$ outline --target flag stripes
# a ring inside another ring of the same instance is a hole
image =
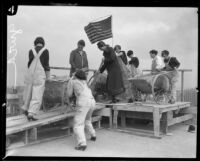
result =
[[[113,37],[111,26],[111,22],[112,18],[111,16],[103,20],[96,22],[89,23],[88,25],[84,27],[84,29],[89,39],[92,44],[98,41],[106,39]]]

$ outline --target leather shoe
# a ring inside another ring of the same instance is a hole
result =
[[[92,141],[96,141],[96,136],[93,136],[89,139]]]
[[[28,121],[37,121],[39,119],[34,118],[32,115],[28,115],[27,117]]]
[[[75,147],[76,150],[80,150],[84,151],[87,147],[86,145],[79,145]]]

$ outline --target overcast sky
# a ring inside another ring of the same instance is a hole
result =
[[[185,73],[185,88],[192,88],[197,87],[197,76],[198,54],[197,50],[198,44],[198,35],[197,8],[174,8],[136,7],[82,7],[72,6],[68,7],[64,6],[19,6],[17,15],[13,16],[8,16],[8,52],[11,47],[12,35],[12,23],[16,31],[21,29],[22,33],[15,34],[16,40],[15,39],[17,54],[15,62],[17,66],[17,85],[23,85],[24,75],[28,60],[28,51],[33,47],[33,43],[36,37],[40,36],[44,37],[46,45],[45,47],[49,50],[50,56],[50,66],[69,67],[69,56],[71,51],[77,47],[77,40],[84,39],[86,43],[86,47],[84,49],[88,56],[89,68],[94,69],[98,69],[102,56],[102,52],[97,48],[96,44],[91,44],[83,28],[90,22],[106,16],[112,15],[112,28],[114,37],[104,41],[112,46],[112,41],[114,45],[119,44],[126,52],[129,50],[133,50],[140,60],[140,69],[150,69],[151,65],[151,60],[148,52],[153,49],[158,50],[159,54],[163,50],[169,50],[171,56],[177,57],[181,64],[180,69],[191,69],[194,71]],[[11,63],[7,65],[7,86],[14,86],[14,69]],[[51,74],[62,75],[68,74],[64,71],[51,70]],[[8,61],[13,57],[13,53],[8,53]],[[180,84],[179,82],[178,88],[180,88]]]

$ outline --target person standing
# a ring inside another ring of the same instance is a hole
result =
[[[49,51],[43,46],[45,46],[45,42],[43,38],[41,37],[37,37],[34,42],[34,48],[29,51],[29,56],[28,67],[27,72],[25,76],[25,86],[23,100],[24,100],[24,104],[22,108],[29,121],[34,121],[38,119],[34,116],[36,116],[40,109],[42,102],[43,95],[45,87],[45,79],[49,79],[50,75],[49,58]]]
[[[85,41],[83,40],[79,40],[77,44],[77,49],[73,50],[70,54],[70,59],[69,61],[71,65],[70,73],[70,77],[72,77],[73,73],[74,73],[78,70],[84,70],[82,71],[87,72],[89,67],[88,66],[88,62],[87,55],[85,51],[83,49],[85,46]]]
[[[112,103],[116,103],[118,101],[116,98],[116,96],[124,92],[125,90],[123,82],[122,73],[120,68],[119,63],[116,56],[114,51],[113,48],[107,45],[102,41],[99,41],[97,44],[98,48],[102,51],[103,51],[103,55],[104,57],[103,62],[99,69],[96,73],[96,74],[103,73],[106,68],[108,74],[107,77],[106,85],[108,93],[111,95],[112,99]]]
[[[139,61],[138,57],[136,57],[132,50],[130,50],[127,52],[127,56],[131,59],[128,63],[129,70],[131,74],[130,73],[131,77],[135,77],[137,75],[141,75],[141,71],[139,69]]]
[[[76,98],[76,108],[75,106],[76,113],[74,117],[73,129],[77,142],[77,146],[74,148],[77,150],[85,150],[87,146],[86,141],[85,133],[84,132],[84,128],[86,128],[91,136],[90,140],[95,141],[96,139],[96,134],[91,122],[91,118],[95,105],[95,100],[93,96],[90,88],[88,87],[86,79],[86,73],[81,70],[80,70],[76,72],[73,77],[71,77],[67,85],[67,95],[69,98],[73,96],[73,92],[75,94]]]
[[[169,55],[169,51],[165,50],[164,49],[161,53],[161,54],[164,59],[165,67],[162,69],[165,71],[169,71],[169,73],[167,74],[169,78],[170,82],[170,87],[171,85],[170,91],[169,98],[170,96],[169,103],[174,104],[176,101],[176,85],[178,81],[178,73],[177,69],[179,68],[180,64],[180,62],[175,58],[177,57],[170,57]]]
[[[150,57],[152,58],[151,73],[154,74],[156,74],[162,71],[163,66],[164,68],[164,63],[162,59],[158,54],[157,56],[158,52],[157,50],[152,50],[148,53],[150,53]]]
[[[133,95],[132,91],[131,90],[131,82],[128,80],[129,76],[129,71],[127,65],[126,67],[127,63],[127,59],[126,55],[124,51],[121,51],[121,47],[120,45],[116,45],[114,48],[114,49],[116,53],[117,59],[119,63],[120,68],[122,73],[123,82],[125,89],[125,96],[128,101],[128,103],[132,103],[134,98]]]
[[[125,51],[123,51],[121,50],[121,46],[119,45],[115,45],[114,50],[117,56],[121,58],[124,64],[127,65],[127,59]]]
[[[142,74],[140,70],[139,69],[139,60],[135,55],[132,50],[130,50],[127,52],[127,56],[131,59],[128,63],[128,67],[130,74],[131,77],[135,77],[140,75]],[[142,100],[141,97],[141,93],[138,91],[136,86],[132,83],[131,86],[132,84],[132,91],[134,96],[134,100],[136,101],[140,101]]]

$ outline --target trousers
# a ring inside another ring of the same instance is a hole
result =
[[[92,115],[95,105],[95,100],[90,98],[86,99],[78,99],[77,102],[77,107],[75,117],[74,115],[73,128],[74,133],[77,143],[77,145],[86,145],[86,140],[85,131],[84,132],[85,128],[87,132],[90,136],[96,136],[96,134],[91,121],[92,117]]]

